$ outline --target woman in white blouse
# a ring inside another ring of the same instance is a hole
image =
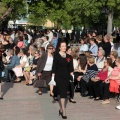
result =
[[[53,47],[50,43],[47,47],[47,52],[42,55],[38,61],[37,66],[37,70],[36,70],[38,78],[35,84],[34,83],[34,87],[38,88],[39,89],[38,94],[41,95],[42,95],[42,88],[47,87],[47,86],[51,79],[51,75],[53,60],[53,53],[52,55],[53,51]],[[54,96],[53,91],[54,84],[50,84],[50,96]]]
[[[81,39],[81,40],[80,53],[82,51],[86,52],[84,51],[88,51],[88,45],[86,44],[84,39]]]

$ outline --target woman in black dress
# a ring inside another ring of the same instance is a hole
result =
[[[60,44],[60,48],[59,46],[60,51],[59,52],[55,54],[53,62],[52,75],[52,79],[55,79],[56,85],[57,91],[58,89],[58,93],[60,96],[60,106],[59,115],[61,115],[63,119],[67,119],[66,113],[65,110],[66,105],[65,104],[66,101],[65,101],[67,97],[67,93],[69,86],[69,82],[70,74],[74,79],[73,70],[74,72],[73,65],[73,61],[71,56],[67,54],[66,53],[66,48],[67,46],[65,41],[62,41]]]

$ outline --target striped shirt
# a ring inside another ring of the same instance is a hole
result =
[[[98,72],[98,68],[97,68],[96,64],[91,65],[93,66],[88,65],[87,69],[86,74],[83,75],[82,79],[87,82],[89,82],[90,79],[96,76]]]

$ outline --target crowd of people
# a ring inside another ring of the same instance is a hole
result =
[[[5,82],[11,82],[12,79],[16,79],[12,82],[17,83],[23,82],[26,86],[33,86],[38,89],[38,94],[42,95],[43,89],[49,86],[50,88],[50,95],[55,101],[59,101],[60,108],[59,113],[63,119],[67,119],[66,112],[66,99],[69,95],[69,101],[72,103],[77,103],[74,99],[74,91],[79,88],[80,94],[83,98],[89,96],[89,99],[94,99],[96,101],[102,100],[100,104],[106,104],[110,103],[110,98],[109,100],[111,94],[119,96],[120,90],[120,56],[118,56],[118,52],[114,49],[114,45],[112,36],[108,35],[102,36],[98,35],[94,32],[88,34],[79,40],[80,46],[74,47],[75,46],[70,46],[69,42],[69,38],[63,35],[61,31],[53,30],[55,31],[48,30],[40,32],[41,31],[35,31],[34,35],[27,31],[23,31],[17,30],[19,31],[13,31],[7,32],[5,31],[0,33],[0,69],[1,77],[5,77]],[[115,107],[120,110],[120,105]],[[0,99],[3,99],[1,95]]]

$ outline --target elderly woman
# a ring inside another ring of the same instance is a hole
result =
[[[104,66],[105,56],[104,58],[105,53],[104,50],[99,50],[98,53],[97,57],[95,59],[95,64],[97,65],[99,72]]]
[[[90,98],[94,98],[95,97],[94,101],[95,100],[99,100],[103,98],[104,99],[105,98],[103,93],[107,90],[106,89],[102,90],[104,89],[100,89],[101,84],[103,84],[103,83],[110,75],[113,69],[109,66],[111,66],[112,62],[111,58],[107,58],[104,62],[104,66],[100,72],[93,78],[91,80],[91,86],[89,86],[89,90]],[[106,87],[107,89],[107,84]]]

